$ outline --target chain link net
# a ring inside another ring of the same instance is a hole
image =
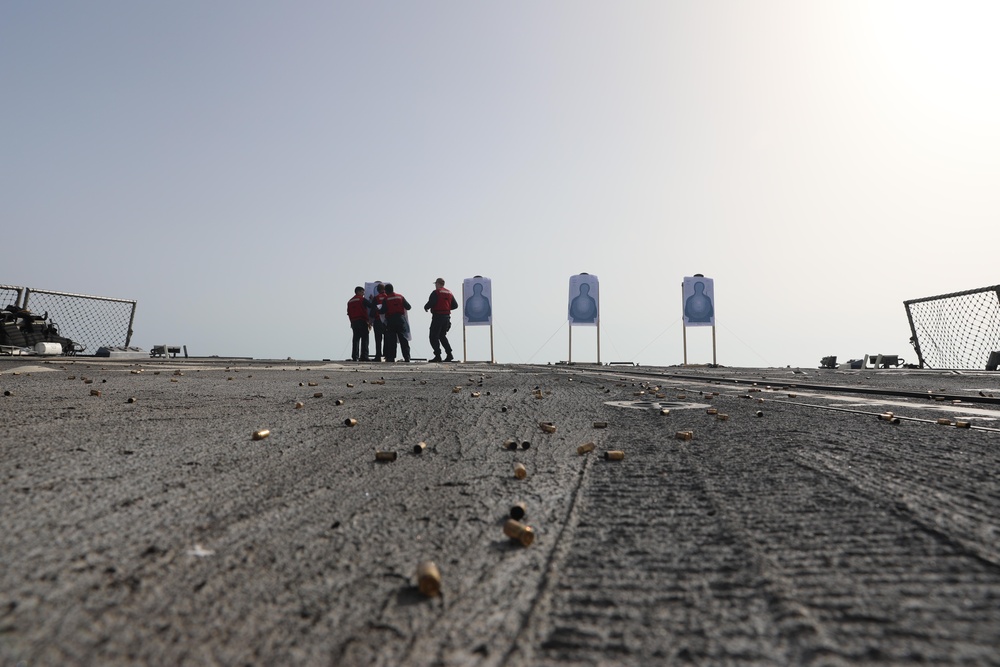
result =
[[[14,286],[0,285],[0,309],[4,308],[9,305],[19,306],[23,288]]]
[[[36,341],[59,339],[67,353],[84,352],[94,355],[100,347],[127,347],[132,339],[132,323],[135,317],[136,301],[64,292],[54,292],[10,285],[0,285],[0,310],[12,305],[30,312],[10,315],[4,321],[4,332],[12,345],[31,347]]]
[[[968,291],[908,301],[904,301],[923,366],[940,369],[984,369],[988,363],[991,352],[1000,350],[1000,285]]]

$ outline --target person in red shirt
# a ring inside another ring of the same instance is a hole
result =
[[[450,362],[454,361],[451,345],[446,337],[451,325],[450,318],[451,311],[458,308],[458,303],[451,291],[444,287],[445,281],[439,277],[435,282],[436,288],[430,295],[423,309],[432,313],[429,336],[434,355],[430,362],[442,362],[441,351],[442,346],[447,356],[443,361]]]
[[[347,312],[353,333],[352,342],[352,361],[369,361],[369,337],[368,332],[370,327],[369,320],[370,304],[364,297],[364,287],[355,287],[355,295],[348,301]]]
[[[384,283],[386,297],[381,306],[381,312],[386,315],[386,330],[383,348],[385,362],[395,362],[397,342],[401,350],[404,362],[410,362],[410,347],[406,335],[407,323],[405,317],[405,311],[410,310],[411,306],[403,296],[395,292],[392,283]]]

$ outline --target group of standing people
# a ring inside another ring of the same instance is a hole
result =
[[[356,287],[354,296],[347,303],[347,313],[353,331],[351,360],[382,362],[395,362],[398,348],[405,363],[410,361],[410,350],[406,312],[412,308],[403,295],[396,293],[392,284],[376,281],[376,293],[370,299],[366,298],[364,287]],[[438,278],[423,310],[431,313],[430,342],[435,355],[430,362],[453,362],[454,358],[447,334],[451,327],[450,312],[458,308],[458,303],[451,291],[445,288],[445,280]],[[375,354],[373,360],[369,355],[369,330],[375,330]],[[447,356],[442,359],[442,349]]]

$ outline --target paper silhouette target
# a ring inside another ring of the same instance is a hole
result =
[[[715,326],[714,280],[700,276],[685,277],[683,283],[683,291],[684,303],[683,314],[685,326]]]
[[[597,326],[599,322],[599,284],[597,276],[583,273],[570,277],[569,295],[568,318],[571,325]]]
[[[463,306],[463,318],[465,326],[490,326],[492,322],[492,294],[491,279],[477,276],[473,278],[465,279],[463,286],[463,295],[465,300]]]

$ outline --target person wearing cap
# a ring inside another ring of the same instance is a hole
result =
[[[412,307],[401,294],[395,293],[393,285],[385,282],[384,287],[386,296],[380,307],[380,312],[386,316],[386,331],[383,346],[384,358],[386,362],[394,362],[398,344],[402,354],[404,362],[410,362],[410,350],[409,343],[406,337],[406,327],[405,312]]]
[[[347,312],[353,333],[352,342],[352,361],[369,361],[369,337],[368,332],[370,327],[369,320],[370,304],[364,296],[364,288],[359,286],[354,289],[355,295],[348,301]]]
[[[444,287],[445,281],[439,277],[435,282],[436,289],[431,292],[428,300],[424,307],[425,312],[429,311],[432,315],[429,336],[434,355],[430,362],[454,361],[451,346],[446,336],[451,327],[450,312],[458,308],[458,303],[451,291]],[[442,346],[447,354],[446,358],[442,361],[441,352]]]

